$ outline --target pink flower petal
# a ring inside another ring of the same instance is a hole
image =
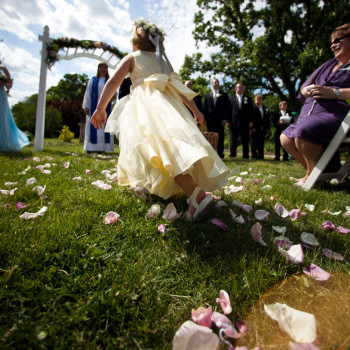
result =
[[[237,332],[232,323],[226,316],[218,312],[213,312],[212,316],[212,320],[217,327],[220,328],[224,329],[225,333],[228,337],[236,339],[240,338],[241,334]]]
[[[274,239],[274,245],[278,247],[280,247],[284,249],[290,249],[290,248],[292,245],[292,241],[288,238],[284,236],[279,236]]]
[[[6,208],[10,207],[10,204],[8,203],[6,203],[2,205],[4,206],[2,207]]]
[[[90,169],[86,169],[85,172],[85,174],[90,174],[91,172],[91,170]]]
[[[285,218],[289,216],[289,213],[283,205],[279,203],[276,203],[275,208],[274,206],[275,212],[276,214],[284,218]]]
[[[26,207],[26,205],[24,203],[20,202],[18,202],[15,207],[16,210],[20,210]]]
[[[104,181],[98,180],[97,181],[90,183],[94,186],[104,190],[110,190],[112,186],[103,182]]]
[[[243,211],[247,213],[251,212],[252,208],[252,206],[245,204],[235,200],[234,201],[233,199],[232,204],[238,207],[243,210]]]
[[[194,322],[198,324],[206,327],[211,328],[212,324],[212,306],[210,306],[207,308],[201,307],[195,310],[193,309],[191,312],[191,317]]]
[[[111,224],[115,222],[119,219],[120,215],[115,212],[111,211],[107,213],[104,219],[104,224]]]
[[[328,220],[322,224],[323,229],[329,229],[334,230],[336,229],[334,224],[330,221]]]
[[[220,298],[218,298],[217,297],[216,302],[220,304],[223,310],[224,314],[230,314],[232,311],[232,307],[231,305],[229,296],[227,292],[223,290],[221,290],[220,293]]]
[[[76,177],[75,178],[74,176],[73,181],[81,181],[82,179],[82,177],[80,176]]]
[[[284,256],[286,257],[288,262],[292,262],[298,264],[298,263],[302,263],[304,260],[304,255],[303,250],[301,244],[297,244],[299,245],[295,245],[291,246],[289,250],[287,251],[283,249],[280,247],[278,247],[279,252]]]
[[[160,215],[161,211],[161,209],[159,205],[157,204],[153,204],[149,210],[148,211],[146,216],[149,218],[156,218]]]
[[[239,333],[242,333],[240,334],[245,335],[247,332],[247,326],[245,322],[243,321],[239,321],[235,322],[236,329],[238,329]]]
[[[160,224],[158,227],[158,231],[162,233],[167,233],[168,231],[168,229],[167,229],[165,224]]]
[[[176,208],[174,204],[173,203],[169,203],[164,211],[163,216],[163,218],[168,220],[170,221],[174,221],[181,217],[182,216],[182,212],[178,213]]]
[[[70,165],[70,162],[68,161],[64,163],[63,166],[64,168],[68,169]]]
[[[301,213],[300,209],[292,209],[289,214],[290,218],[294,221],[296,221],[299,217],[301,214]]]
[[[317,281],[325,281],[329,279],[331,275],[327,272],[321,268],[316,265],[312,263],[310,266],[311,267],[304,267],[303,270],[304,274],[305,274],[314,279]]]
[[[211,221],[211,223],[217,226],[224,231],[227,229],[227,225],[223,222],[217,218],[213,218]]]
[[[340,261],[344,261],[344,257],[340,254],[332,251],[332,250],[324,248],[323,251],[322,249],[324,255],[329,259],[337,260]]]
[[[262,227],[260,223],[258,222],[257,222],[252,226],[251,231],[251,233],[252,237],[255,242],[260,242],[262,239]]]
[[[268,216],[271,214],[267,211],[265,210],[256,210],[254,215],[256,219],[261,221],[262,220],[263,220]]]
[[[350,230],[342,227],[343,226],[339,226],[335,229],[340,233],[342,234],[346,234],[350,233]]]
[[[32,157],[33,161],[38,162],[40,162],[40,158],[38,157],[33,157],[33,159]]]

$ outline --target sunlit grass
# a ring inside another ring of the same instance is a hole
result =
[[[29,147],[17,152],[0,155],[0,188],[5,190],[4,182],[17,182],[15,194],[11,196],[0,195],[0,268],[1,274],[0,297],[0,346],[6,348],[103,349],[170,349],[173,336],[182,323],[190,318],[191,309],[211,305],[219,310],[214,304],[221,288],[229,293],[235,312],[245,317],[259,297],[277,283],[301,271],[301,266],[286,263],[273,246],[273,225],[287,226],[287,236],[298,245],[302,231],[315,234],[321,247],[305,252],[305,266],[313,262],[331,273],[337,271],[349,273],[349,235],[342,235],[334,231],[323,231],[321,224],[330,219],[335,225],[350,228],[349,218],[321,213],[326,209],[335,212],[350,206],[348,181],[336,187],[329,185],[307,192],[293,186],[288,176],[301,177],[304,171],[294,162],[285,162],[242,160],[239,156],[236,161],[225,160],[228,167],[238,172],[249,171],[248,175],[243,175],[244,190],[232,196],[225,195],[222,189],[218,194],[229,205],[218,210],[213,209],[203,223],[189,224],[181,219],[171,223],[162,218],[146,219],[146,213],[152,204],[159,203],[163,209],[172,201],[179,210],[186,210],[186,199],[182,196],[165,200],[155,197],[148,203],[136,197],[131,189],[113,184],[111,190],[104,191],[91,185],[93,181],[105,179],[101,172],[106,169],[113,170],[117,163],[118,149],[106,159],[82,153],[82,146],[77,141],[67,144],[53,140],[45,140],[44,151],[36,153]],[[269,217],[261,222],[266,248],[251,240],[250,230],[255,221],[254,212],[257,208],[270,211]],[[274,212],[276,202],[282,203],[288,210],[298,208],[307,213],[294,222],[277,216]],[[347,262],[331,262],[322,255],[322,248],[329,248],[343,255]],[[45,205],[49,208],[43,216],[29,221],[18,218],[24,211],[36,212]],[[102,220],[108,211],[120,213],[120,218],[114,225],[105,225]],[[230,203],[235,199],[253,206],[253,211],[248,215]],[[209,222],[215,216],[229,225],[225,232]],[[246,219],[243,226],[232,221],[229,208]],[[50,162],[52,174],[42,174],[35,166]],[[36,185],[47,186],[42,199],[31,189]],[[158,233],[157,226],[165,222],[169,231],[165,234]],[[34,185],[26,187],[26,180],[34,176],[38,182]],[[16,212],[15,205],[20,201],[28,206]],[[312,213],[304,208],[306,203],[316,205]],[[71,180],[79,175],[84,179],[79,182]],[[71,166],[66,170],[62,165],[68,161]],[[40,162],[33,162],[33,156],[40,157]],[[255,203],[260,197],[263,201],[260,206]],[[32,166],[25,174],[21,174],[28,166]],[[271,185],[271,189],[263,189],[264,185]],[[254,184],[252,179],[258,179],[260,183]]]

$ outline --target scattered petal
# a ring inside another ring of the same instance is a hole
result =
[[[167,233],[168,231],[168,230],[165,224],[160,224],[158,227],[158,231],[161,233]]]
[[[41,172],[44,174],[51,174],[51,170],[46,169]]]
[[[12,195],[13,197],[15,190],[16,192],[17,188],[10,190],[0,190],[0,193],[4,195]]]
[[[260,198],[254,202],[256,203],[254,204],[261,205],[263,202],[262,198]]]
[[[115,173],[109,174],[107,174],[105,175],[107,180],[110,182],[113,182],[118,180],[118,176],[116,171]]]
[[[207,308],[201,307],[195,310],[193,309],[191,312],[191,317],[194,322],[202,326],[204,326],[210,328],[211,328],[212,324],[212,307],[210,306]]]
[[[301,213],[300,209],[292,209],[289,214],[290,218],[294,221],[295,221],[300,217]]]
[[[301,244],[297,244],[299,245],[292,245],[287,252],[286,250],[285,250],[280,247],[278,247],[279,252],[284,256],[286,257],[288,262],[292,262],[298,264],[303,262],[304,260],[304,255],[303,250]]]
[[[119,219],[120,215],[115,212],[111,211],[107,213],[104,219],[104,224],[111,224],[115,222]]]
[[[256,219],[261,221],[262,220],[263,220],[268,216],[271,214],[267,211],[265,210],[256,210],[254,215]]]
[[[160,215],[161,211],[161,209],[160,205],[156,204],[153,204],[149,210],[148,211],[146,216],[149,218],[156,218]]]
[[[350,233],[350,230],[342,227],[343,226],[339,226],[335,229],[340,233],[342,234],[346,234]]]
[[[252,206],[245,204],[242,203],[238,201],[234,200],[233,199],[232,204],[238,207],[243,210],[243,211],[247,213],[251,212],[252,208]]]
[[[90,174],[91,172],[91,170],[90,169],[86,169],[85,172],[85,174]]]
[[[285,331],[294,341],[304,343],[308,342],[312,342],[317,338],[316,329],[316,321],[314,315],[309,313],[294,309],[285,304],[275,303],[276,304],[264,305],[265,311],[272,319],[277,321],[279,326],[281,330]]]
[[[80,176],[76,177],[75,178],[74,176],[73,181],[82,181],[82,177]]]
[[[31,178],[27,180],[26,183],[27,187],[29,185],[31,185],[37,182],[38,181],[34,178]]]
[[[330,180],[330,184],[334,185],[338,185],[339,184],[339,180],[335,178],[334,178]]]
[[[239,174],[242,176],[250,174],[246,171],[244,171]]]
[[[232,323],[226,316],[218,312],[213,312],[212,319],[215,325],[219,328],[223,328],[225,332],[225,333],[228,337],[236,339],[240,338],[241,334],[237,332]]]
[[[230,194],[239,192],[243,190],[243,186],[241,186],[237,187],[233,185],[229,185],[224,188],[224,192],[226,195],[230,195]]]
[[[186,321],[175,334],[173,341],[173,350],[194,350],[192,349],[201,350],[218,350],[220,347],[220,342],[218,336],[210,329],[206,327],[198,325],[191,321]]]
[[[287,229],[285,226],[272,226],[272,229],[276,232],[283,235],[284,234],[286,233]]]
[[[94,186],[104,190],[110,190],[112,186],[103,182],[104,181],[98,180],[97,181],[90,183]]]
[[[9,208],[10,206],[10,204],[8,203],[6,203],[4,204],[3,205],[4,208]]]
[[[173,203],[169,203],[164,211],[163,216],[163,218],[168,220],[170,221],[174,221],[181,217],[182,216],[182,212],[178,213],[174,204]]]
[[[39,196],[43,194],[46,188],[46,184],[44,187],[40,186],[35,186],[32,190],[32,191],[36,191],[37,192]]]
[[[258,179],[254,179],[253,182],[255,184],[259,183],[259,180]]]
[[[228,206],[226,202],[222,200],[219,200],[216,204],[217,208],[218,206],[219,208]]]
[[[280,247],[284,249],[290,249],[290,248],[293,244],[293,242],[287,237],[283,236],[279,236],[275,238],[274,239],[274,245],[278,247]]]
[[[68,169],[70,165],[70,162],[68,161],[64,163],[63,166],[64,168]]]
[[[322,249],[324,255],[329,259],[331,259],[339,261],[344,261],[344,257],[340,254],[332,251],[332,250],[324,248],[323,251]]]
[[[336,229],[335,225],[330,221],[329,220],[325,221],[322,225],[323,229],[329,229],[334,230]]]
[[[20,202],[18,202],[15,207],[16,210],[20,210],[25,208],[26,206],[24,203]]]
[[[236,324],[235,325],[239,332],[240,333],[243,335],[245,335],[247,332],[247,326],[245,322],[243,321],[238,321],[234,323]]]
[[[314,211],[315,206],[314,205],[306,204],[305,203],[305,207],[311,212]]]
[[[285,218],[289,216],[289,211],[286,210],[282,204],[278,203],[276,203],[275,208],[274,206],[275,212],[276,214],[284,218]]]
[[[261,186],[261,190],[268,190],[272,189],[272,186],[270,185],[266,185],[262,187]],[[266,180],[261,181],[264,183],[265,181]]]
[[[136,197],[140,198],[142,200],[147,201],[151,199],[151,196],[148,190],[140,186],[136,186],[135,188],[134,186],[134,190]]]
[[[243,224],[245,222],[244,218],[240,215],[234,219],[235,222],[241,224]]]
[[[266,246],[266,244],[262,239],[262,227],[260,223],[258,222],[254,224],[251,229],[251,234],[254,241],[261,244],[261,245]]]
[[[17,183],[18,182],[5,182],[4,186],[7,187],[15,186]]]
[[[242,183],[243,181],[242,177],[237,177],[235,180],[236,183]]]
[[[40,162],[40,158],[38,157],[33,157],[33,159],[32,157],[33,161],[38,162]]]
[[[314,247],[317,246],[319,246],[319,243],[313,234],[305,232],[304,231],[301,235],[301,240],[302,242]]]
[[[220,304],[224,313],[225,314],[229,314],[232,312],[232,308],[229,296],[227,292],[223,290],[220,290],[220,298],[218,298],[217,297],[216,302]]]
[[[46,206],[42,207],[37,213],[32,213],[26,212],[21,215],[20,214],[20,218],[25,219],[33,219],[39,216],[43,216],[46,211],[47,211],[47,207]]]
[[[211,221],[211,223],[217,226],[222,230],[225,231],[227,229],[227,225],[223,222],[217,218],[213,218]]]
[[[317,281],[325,281],[329,279],[331,275],[326,271],[316,265],[312,263],[310,266],[311,267],[304,267],[303,270],[304,274],[305,274],[314,279]]]
[[[229,213],[231,214],[233,220],[235,220],[237,216],[237,214],[236,214],[231,210],[233,209],[229,209]]]

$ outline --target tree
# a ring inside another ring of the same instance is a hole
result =
[[[226,77],[224,85],[231,90],[235,82],[240,81],[252,91],[259,89],[263,92],[271,92],[278,95],[280,99],[286,99],[294,109],[296,105],[296,96],[301,84],[316,67],[333,56],[330,50],[330,36],[332,29],[347,22],[350,8],[348,0],[329,0],[325,1],[313,0],[300,1],[290,0],[268,0],[259,3],[259,9],[255,0],[242,0],[197,0],[200,9],[195,15],[195,24],[194,37],[197,43],[204,42],[210,47],[215,48],[216,52],[210,55],[210,59],[204,59],[201,53],[195,54],[191,57],[187,56],[182,70],[187,72],[216,75],[221,74]]]

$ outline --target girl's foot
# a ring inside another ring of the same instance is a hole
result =
[[[199,188],[201,187],[196,187],[194,191],[188,200],[189,206],[189,208],[185,215],[186,215],[186,219],[189,221],[197,221],[201,219],[210,209],[214,204],[214,203],[213,199],[209,196],[207,196],[203,189]]]

